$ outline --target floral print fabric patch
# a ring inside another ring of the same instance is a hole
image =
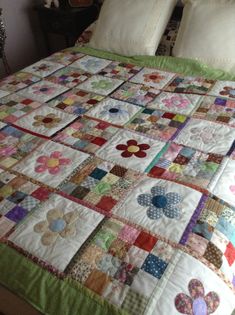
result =
[[[21,96],[17,94],[12,94],[0,99],[0,120],[1,120],[7,123],[13,123],[26,114],[37,108],[42,105],[42,104],[31,99],[26,97]]]
[[[90,109],[92,108],[105,97],[97,94],[91,93],[76,89],[73,89],[57,97],[49,102],[48,105],[52,107],[55,107],[68,113],[73,114],[78,116],[84,114]]]
[[[54,109],[46,105],[43,105],[39,108],[38,108],[27,115],[19,119],[15,124],[15,125],[35,133],[38,134],[49,137],[53,135],[53,134],[73,121],[76,117],[67,113],[62,112],[56,109]]]
[[[123,81],[118,79],[108,78],[103,76],[97,75],[95,75],[93,76],[84,82],[79,85],[78,86],[79,89],[84,90],[88,92],[91,92],[99,94],[106,96],[112,92],[119,86],[125,81]]]
[[[133,169],[139,171],[145,171],[145,170],[156,156],[160,152],[164,145],[164,142],[159,142],[161,141],[151,139],[138,134],[136,134],[126,130],[120,130],[119,132],[98,151],[97,150],[97,155],[102,158],[110,161],[114,161],[119,164]]]
[[[180,114],[189,115],[194,111],[198,103],[202,96],[190,94],[184,94],[178,93],[178,94],[166,92],[163,92],[158,96],[151,102],[147,105],[147,108],[156,109],[158,109],[171,112]]]
[[[148,135],[152,137],[163,141],[167,141],[175,138],[176,134],[182,129],[187,121],[187,117],[183,115],[170,113],[152,109],[146,108],[141,110],[141,112],[136,114],[126,126],[128,128],[144,134]]]
[[[97,226],[103,219],[103,215],[76,203],[62,197],[54,194],[35,211],[32,215],[28,217],[22,225],[17,228],[15,232],[10,236],[10,240],[22,248],[27,249],[30,253],[43,260],[54,265],[58,270],[63,271],[76,252],[83,244]]]
[[[222,155],[204,153],[190,147],[185,146],[174,143],[170,143],[167,147],[166,151],[161,155],[149,172],[150,176],[172,180],[178,181],[187,184],[204,188],[208,188],[209,184],[219,168],[223,159]]]
[[[114,98],[132,103],[136,105],[144,106],[155,99],[155,97],[161,92],[158,90],[141,84],[137,84],[130,82],[125,82],[122,86],[115,91],[111,96]]]
[[[106,99],[102,101],[96,106],[86,113],[87,116],[89,116],[93,117],[97,119],[103,120],[113,124],[119,125],[123,125],[129,121],[140,109],[139,107],[128,103],[110,98],[106,98]]]
[[[54,140],[71,146],[76,149],[89,153],[94,153],[106,143],[119,129],[113,126],[108,123],[102,121],[98,121],[91,119],[83,117],[78,120],[62,131],[57,134],[54,138]]]
[[[56,187],[68,176],[86,159],[90,156],[89,155],[50,141],[46,141],[44,144],[39,147],[24,159],[21,163],[17,164],[14,168],[15,170],[36,180],[44,184],[52,187]]]
[[[143,68],[139,73],[132,78],[131,79],[130,81],[136,83],[141,83],[147,86],[152,87],[158,89],[162,89],[175,75],[174,73],[166,72],[154,69],[147,68]]]

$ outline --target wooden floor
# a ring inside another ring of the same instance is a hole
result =
[[[26,302],[10,292],[0,285],[0,315],[43,315],[37,311],[30,305]]]

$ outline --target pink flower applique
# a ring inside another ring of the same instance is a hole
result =
[[[230,187],[229,187],[231,192],[235,195],[235,185],[230,185]],[[235,180],[235,177],[234,178]]]
[[[165,99],[162,101],[165,105],[166,107],[170,108],[174,107],[172,108],[178,108],[185,109],[190,103],[190,101],[177,95],[176,95],[169,98]]]
[[[62,167],[62,166],[69,165],[71,162],[71,160],[67,158],[63,158],[62,155],[62,153],[58,151],[54,151],[54,152],[49,155],[51,156],[42,156],[38,157],[36,161],[40,164],[34,168],[37,173],[42,173],[48,170],[49,173],[53,175],[55,175],[59,173]]]
[[[196,279],[192,279],[188,284],[188,288],[190,296],[183,293],[178,294],[175,298],[175,306],[178,312],[182,314],[193,315],[209,315],[214,313],[218,307],[220,303],[220,299],[217,293],[212,291],[205,295],[205,291],[203,285],[200,281]]]

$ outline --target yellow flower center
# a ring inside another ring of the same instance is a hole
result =
[[[135,153],[139,151],[140,149],[138,146],[132,145],[128,147],[127,150],[127,151],[131,153]]]
[[[47,162],[47,165],[49,168],[56,167],[59,165],[59,159],[54,158],[50,158]]]

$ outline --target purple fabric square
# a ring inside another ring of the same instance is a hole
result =
[[[17,223],[21,221],[27,214],[28,213],[27,210],[19,206],[15,206],[13,209],[8,212],[5,216],[6,217],[12,221],[16,222]]]
[[[227,101],[226,99],[218,98],[216,98],[214,104],[218,105],[225,106]]]

